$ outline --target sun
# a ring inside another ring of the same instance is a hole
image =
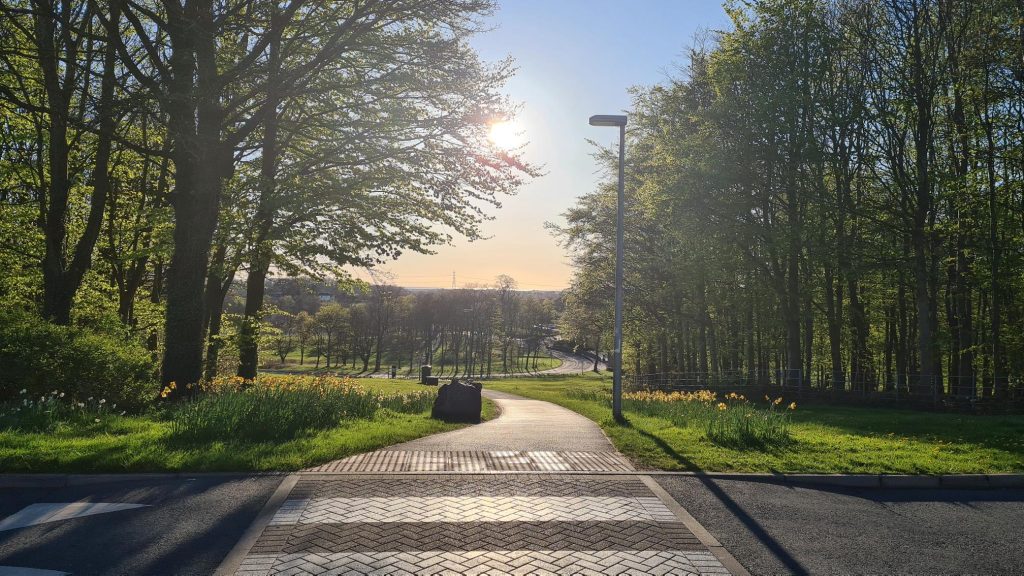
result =
[[[519,123],[513,120],[501,121],[492,123],[489,130],[488,138],[495,147],[506,150],[511,150],[519,147],[524,144],[524,140],[522,128]]]

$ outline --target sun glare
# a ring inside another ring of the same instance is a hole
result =
[[[524,139],[521,126],[516,121],[500,121],[491,124],[488,137],[492,144],[498,148],[508,150],[516,148],[520,146],[524,143]]]

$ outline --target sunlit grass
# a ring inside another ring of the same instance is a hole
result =
[[[386,410],[397,413],[421,413],[431,408],[436,393],[430,390],[386,393],[361,387],[349,378],[322,377],[276,376],[272,375],[249,381],[238,378],[216,379],[207,386],[201,397],[178,408],[172,414],[172,436],[177,440],[193,442],[229,439],[264,441],[291,439],[312,431],[328,429],[348,420],[371,419],[380,411]]]
[[[140,416],[103,415],[97,423],[93,417],[60,419],[41,430],[0,428],[0,470],[7,472],[292,471],[431,434],[456,429],[465,425],[449,424],[429,418],[429,407],[437,390],[410,382],[362,379],[353,384],[367,397],[379,399],[372,413],[366,412],[361,417],[328,414],[330,422],[326,427],[294,425],[291,435],[272,434],[273,440],[251,433],[254,420],[236,430],[223,429],[224,424],[232,427],[235,416],[225,412],[211,434],[175,436],[176,417],[190,406],[174,404]],[[226,402],[237,402],[237,392],[224,383]],[[484,400],[484,418],[494,417],[494,407],[491,402]],[[396,404],[406,402],[411,395],[422,395],[422,405]],[[297,390],[310,383],[296,383]],[[274,408],[286,411],[297,407]],[[275,420],[263,424],[274,426]]]
[[[611,418],[607,378],[589,375],[558,378],[516,379],[488,382],[487,387],[563,405],[599,423],[617,448],[640,465],[651,469],[750,472],[893,473],[991,473],[1024,471],[1024,416],[974,416],[879,408],[802,405],[788,413],[789,442],[773,445],[739,447],[710,440],[706,427],[696,424],[681,426],[664,414],[647,414],[625,404],[626,425],[619,425]],[[791,401],[785,398],[779,407],[783,408]]]

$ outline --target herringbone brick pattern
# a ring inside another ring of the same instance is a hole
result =
[[[315,498],[311,500],[297,500],[286,502],[270,524],[299,523],[360,523],[403,522],[408,523],[431,522],[592,521],[673,521],[676,517],[655,497],[554,497],[534,496],[488,497],[475,497]]]
[[[425,478],[417,477],[389,476],[386,482],[382,482],[380,476],[353,476],[345,478],[344,482],[325,481],[323,477],[306,477],[297,483],[289,497],[294,499],[311,498],[314,494],[320,498],[370,498],[399,496],[404,497],[435,497],[534,496],[557,497],[587,496],[650,497],[652,492],[635,476],[608,476],[526,474],[508,475],[481,474],[477,475],[431,475]]]
[[[236,572],[242,576],[303,574],[729,574],[721,564],[637,477],[597,477],[542,475],[474,476],[463,475],[350,477],[300,480]]]
[[[253,549],[265,554],[347,552],[354,551],[383,552],[396,550],[421,551],[574,550],[594,550],[596,542],[608,550],[703,550],[703,545],[679,523],[665,525],[648,522],[589,522],[486,522],[452,523],[309,524],[298,526],[270,526],[261,537]]]
[[[277,575],[322,574],[326,575],[345,574],[419,574],[501,575],[516,574],[544,575],[555,574],[588,575],[727,575],[728,571],[709,552],[619,551],[598,550],[592,551],[557,551],[539,551],[424,552],[396,552],[376,553],[350,552],[315,554],[288,554],[280,556],[252,556],[247,559],[237,574],[251,576],[271,573]]]

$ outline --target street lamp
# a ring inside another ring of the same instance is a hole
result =
[[[621,423],[625,421],[622,415],[622,333],[623,299],[624,205],[624,155],[626,115],[595,115],[590,117],[589,124],[595,126],[619,128],[619,150],[617,214],[616,222],[617,230],[615,284],[615,306],[613,364],[613,416],[616,421]]]

